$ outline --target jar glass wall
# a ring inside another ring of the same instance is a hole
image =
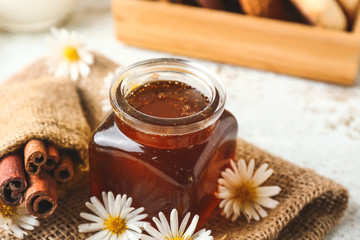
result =
[[[200,215],[200,225],[205,221],[219,202],[214,195],[217,189],[217,181],[222,170],[229,166],[229,159],[234,158],[237,132],[237,124],[235,118],[224,108],[225,100],[225,91],[217,76],[211,73],[206,69],[192,62],[178,59],[152,59],[132,65],[117,75],[114,80],[110,92],[111,103],[114,110],[108,115],[95,132],[89,146],[91,191],[96,196],[100,196],[102,191],[111,191],[132,197],[136,207],[143,206],[150,217],[157,215],[159,211],[169,214],[172,209],[176,208],[182,217],[188,212]],[[150,86],[156,85],[152,91],[160,91],[153,96],[170,99],[174,107],[178,106],[183,98],[188,98],[186,102],[180,109],[188,111],[198,101],[196,91],[207,99],[206,106],[196,111],[176,117],[170,116],[171,108],[165,109],[162,100],[156,99],[153,106],[154,114],[140,110],[130,103],[129,97],[141,88]],[[161,88],[171,86],[173,93]],[[179,86],[185,86],[185,91],[178,91]]]

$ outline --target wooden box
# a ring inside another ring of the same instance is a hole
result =
[[[115,19],[116,35],[119,40],[131,45],[216,61],[261,69],[329,82],[348,85],[353,84],[358,74],[360,50],[360,26],[358,17],[352,32],[327,29],[289,22],[256,17],[227,12],[158,1],[140,0],[113,0],[112,7]]]

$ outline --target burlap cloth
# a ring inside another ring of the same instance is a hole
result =
[[[71,149],[77,151],[80,157],[75,163],[75,175],[72,181],[68,183],[59,184],[59,197],[63,197],[67,189],[79,187],[84,184],[88,170],[87,151],[88,139],[92,133],[84,115],[76,89],[76,85],[72,81],[64,79],[57,79],[49,76],[45,77],[35,78],[25,82],[9,82],[1,86],[0,91],[0,159],[9,153],[21,148],[31,139],[40,139],[49,141],[63,149]]]
[[[264,240],[269,239],[322,239],[327,232],[339,221],[347,207],[348,197],[348,192],[340,185],[327,178],[318,175],[312,170],[302,168],[272,155],[240,139],[237,145],[237,159],[242,158],[248,161],[254,157],[258,166],[264,163],[268,163],[274,172],[265,185],[276,185],[282,188],[279,196],[273,197],[281,203],[274,209],[269,211],[269,216],[259,221],[252,221],[248,223],[244,217],[233,222],[221,217],[219,209],[215,210],[204,228],[211,229],[215,239],[221,239],[226,235],[227,240],[244,239]],[[83,211],[88,212],[84,204],[89,198],[88,188],[84,187],[79,190],[71,192],[69,197],[60,201],[57,212],[52,216],[42,222],[40,227],[30,233],[27,239],[85,239],[88,235],[78,233],[77,226],[81,223],[87,222],[79,217],[79,213]],[[78,92],[81,98],[85,114],[92,128],[97,126],[106,113],[102,109],[102,100],[106,97],[102,90],[104,86],[103,78],[116,68],[116,64],[103,56],[96,54],[96,61],[90,77],[78,80]],[[39,60],[9,80],[12,81],[22,81],[29,79],[37,78],[48,74],[44,65],[44,60]],[[3,232],[0,236],[4,239],[16,239]]]

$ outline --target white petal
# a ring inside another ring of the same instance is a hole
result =
[[[120,235],[117,240],[129,240],[128,235],[126,233],[125,231],[125,233]]]
[[[231,219],[232,222],[234,222],[240,215],[234,213]]]
[[[224,179],[224,181],[227,183],[223,184],[229,188],[234,188],[240,181],[241,183],[241,179],[240,176],[236,177],[237,176],[230,176],[229,171],[227,172],[228,171],[223,171],[221,174]]]
[[[231,200],[227,202],[224,207],[224,212],[229,212],[231,208],[232,210],[233,208],[233,200],[232,202]]]
[[[23,222],[19,222],[17,223],[19,227],[27,230],[34,230],[35,229],[34,226],[28,224]]]
[[[60,64],[56,70],[54,74],[54,76],[60,78],[60,77],[64,77],[68,75],[70,66],[68,62],[66,61],[61,62]]]
[[[233,170],[229,168],[225,169],[222,173],[222,177],[223,176],[225,180],[231,180],[240,178],[240,175],[238,169],[235,167]]]
[[[108,218],[108,214],[107,214],[104,216],[101,211],[100,211],[96,208],[95,208],[93,204],[89,202],[87,202],[85,203],[86,207],[87,207],[93,212],[100,217],[104,219],[107,219]]]
[[[223,208],[229,200],[227,199],[223,200],[222,200],[219,205],[219,208]]]
[[[112,234],[110,238],[110,240],[116,240],[117,239],[117,235],[116,234]]]
[[[129,239],[130,240],[137,240],[140,238],[134,234],[134,233],[130,231],[126,231],[127,236]]]
[[[127,207],[129,208],[125,208],[121,209],[119,217],[123,219],[125,219],[127,215],[135,209],[134,207]]]
[[[147,216],[147,214],[142,214],[140,215],[139,215],[135,217],[128,221],[129,224],[135,224],[135,225],[140,227],[144,227],[144,223],[147,223],[143,221],[139,221],[145,219]]]
[[[67,30],[63,28],[62,27],[59,31],[59,34],[57,35],[61,38],[63,39],[61,40],[67,40],[69,38],[69,34]]]
[[[21,229],[15,224],[9,224],[9,228],[12,232],[13,234],[19,238],[23,238],[24,235],[27,235],[27,233]]]
[[[238,164],[240,179],[241,177],[241,181],[247,181],[248,179],[248,173],[246,163],[242,158],[241,160],[239,160]]]
[[[159,214],[160,221],[162,222],[162,225],[168,236],[171,236],[172,233],[171,232],[170,226],[168,221],[167,220],[165,216],[161,211]]]
[[[125,219],[128,221],[133,221],[134,219],[132,218],[136,218],[137,220],[141,220],[147,217],[147,214],[137,215],[144,211],[144,208],[142,207],[140,208],[139,208],[128,214]],[[140,219],[137,217],[142,216],[144,217],[142,218],[140,218]]]
[[[251,177],[252,177],[255,165],[255,160],[253,159],[251,159],[248,166],[247,170],[247,174],[246,179],[251,179]]]
[[[126,209],[124,208],[129,208],[131,206],[132,202],[132,198],[130,196],[126,201],[123,208]]]
[[[260,219],[260,216],[259,215],[256,211],[254,207],[251,205],[250,204],[250,209],[249,207],[251,214],[251,216],[257,221],[261,220]]]
[[[121,197],[119,205],[122,206],[119,208],[123,209],[125,204],[127,200],[127,195],[125,194],[123,195],[121,196],[123,197]]]
[[[213,240],[213,238],[214,237],[210,236],[211,232],[210,230],[205,231],[207,230],[203,229],[194,234],[194,240]]]
[[[99,217],[95,215],[87,213],[82,212],[81,214],[80,212],[80,217],[84,218],[84,219],[98,223],[102,223],[104,222],[103,219],[102,219]]]
[[[144,228],[146,231],[148,233],[156,239],[162,239],[164,235],[151,226],[150,224],[146,224],[144,227]]]
[[[107,213],[110,213],[111,212],[110,209],[108,198],[108,194],[104,191],[103,190],[102,195],[103,203]]]
[[[226,211],[225,216],[227,218],[231,218],[229,217],[233,214],[236,215],[232,210],[227,212]]]
[[[179,234],[182,235],[183,235],[184,232],[187,224],[190,217],[190,213],[187,213],[182,221],[180,226],[179,229]]]
[[[98,216],[104,219],[107,219],[109,214],[104,207],[100,201],[95,197],[91,197],[90,200],[91,201],[93,206],[97,211],[98,212],[95,212]]]
[[[253,205],[256,210],[262,218],[264,218],[269,215],[267,213],[259,204],[255,203]]]
[[[245,206],[245,210],[244,208],[247,217],[249,221],[252,217],[253,218],[257,221],[260,219],[259,215],[257,213],[254,208],[253,208],[251,204],[246,204]]]
[[[217,193],[217,197],[223,199],[230,198],[230,192],[228,191],[224,192],[221,192]]]
[[[140,228],[136,225],[135,224],[131,224],[127,223],[126,225],[128,229],[129,229],[135,232],[140,233],[142,232]]]
[[[260,197],[271,197],[279,194],[279,193],[281,189],[280,187],[276,186],[264,186],[262,187],[258,187],[257,190],[257,195]]]
[[[79,76],[79,70],[76,63],[72,63],[71,65],[70,63],[70,72],[71,80],[75,81],[78,80]]]
[[[238,201],[234,201],[233,206],[233,210],[235,214],[240,215],[241,207],[241,203]]]
[[[183,236],[186,238],[187,237],[189,237],[190,238],[193,234],[195,231],[199,218],[198,214],[197,216],[196,214],[193,218],[193,219],[190,225],[187,230],[184,234]]]
[[[157,240],[158,239],[156,238],[143,234],[142,234],[140,238],[140,239],[145,240]],[[160,238],[158,238],[159,239],[161,239],[161,235]]]
[[[83,223],[85,224],[81,224],[78,226],[79,232],[93,232],[98,231],[103,229],[104,225],[101,223]]]
[[[252,179],[254,183],[254,185],[258,186],[260,185],[268,179],[271,175],[273,171],[272,169],[265,170],[268,168],[268,164],[264,163],[266,164],[261,165],[260,168],[257,169]]]
[[[171,233],[167,232],[166,227],[164,227],[162,222],[160,222],[160,220],[155,217],[154,216],[153,220],[157,227],[160,232],[165,236],[169,238],[170,238]],[[159,215],[163,213],[161,212],[160,212]]]
[[[92,54],[90,52],[83,49],[81,49],[77,52],[79,52],[79,55],[84,62],[89,65],[92,65],[94,63],[94,59]]]
[[[227,188],[231,188],[234,186],[228,182],[224,179],[223,178],[219,178],[218,181],[219,185],[222,185]],[[222,189],[224,189],[223,187]]]
[[[110,232],[107,230],[104,230],[100,231],[88,238],[86,239],[89,240],[100,240],[104,239],[104,237]]]
[[[178,213],[176,209],[173,209],[171,212],[170,217],[170,221],[171,227],[170,225],[172,235],[175,236],[179,233],[178,230],[179,226],[178,221]]]
[[[22,215],[24,216],[19,216],[19,220],[30,225],[37,226],[41,225],[40,224],[38,220],[37,221],[36,217],[29,215]]]
[[[239,174],[239,169],[233,160],[231,158],[230,162],[232,169],[232,170],[234,174],[235,175]]]
[[[84,77],[88,76],[90,72],[90,67],[88,65],[81,61],[79,61],[78,64],[78,66],[80,73],[81,76]]]
[[[116,197],[114,196],[111,197],[111,203],[112,207],[111,208],[112,214],[116,215],[120,217],[122,217],[122,212],[123,212],[125,207],[124,204],[125,200],[127,199],[127,195],[126,194],[122,195],[121,194],[117,194]]]
[[[278,204],[279,202],[268,197],[264,197],[266,198],[260,198],[256,200],[257,203],[267,208],[271,208],[271,209],[275,208]]]
[[[124,209],[122,209],[121,200],[121,196],[119,193],[114,200],[114,197],[112,197],[112,204],[111,202],[112,206],[110,214],[113,216],[118,217],[119,217],[123,218],[122,214],[121,214]]]

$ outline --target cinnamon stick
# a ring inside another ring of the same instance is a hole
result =
[[[67,182],[68,182],[73,178],[74,174],[74,165],[73,158],[69,152],[63,151],[60,155],[60,160],[54,171],[54,177],[56,180],[57,181],[62,183]]]
[[[36,175],[29,175],[29,187],[25,194],[25,204],[28,211],[31,215],[38,217],[44,218],[49,216],[56,210],[57,206],[57,183],[55,179],[47,172],[42,171]]]
[[[32,139],[34,140],[30,140],[25,146],[24,151],[25,166],[25,170],[30,174],[37,174],[41,171],[40,166],[45,163],[45,162],[47,158],[45,145],[44,145],[43,141],[35,139]]]
[[[24,166],[23,159],[21,158],[19,153],[14,153],[5,157],[0,160],[0,199],[4,204],[12,206],[16,206],[21,204],[24,200],[24,196],[23,192],[24,192],[27,186],[26,178],[24,170]]]
[[[58,163],[60,159],[59,152],[58,148],[53,144],[52,143],[48,143],[47,142],[46,147],[47,158],[45,162],[42,166],[43,169],[47,171],[52,171],[55,167],[57,163]]]

